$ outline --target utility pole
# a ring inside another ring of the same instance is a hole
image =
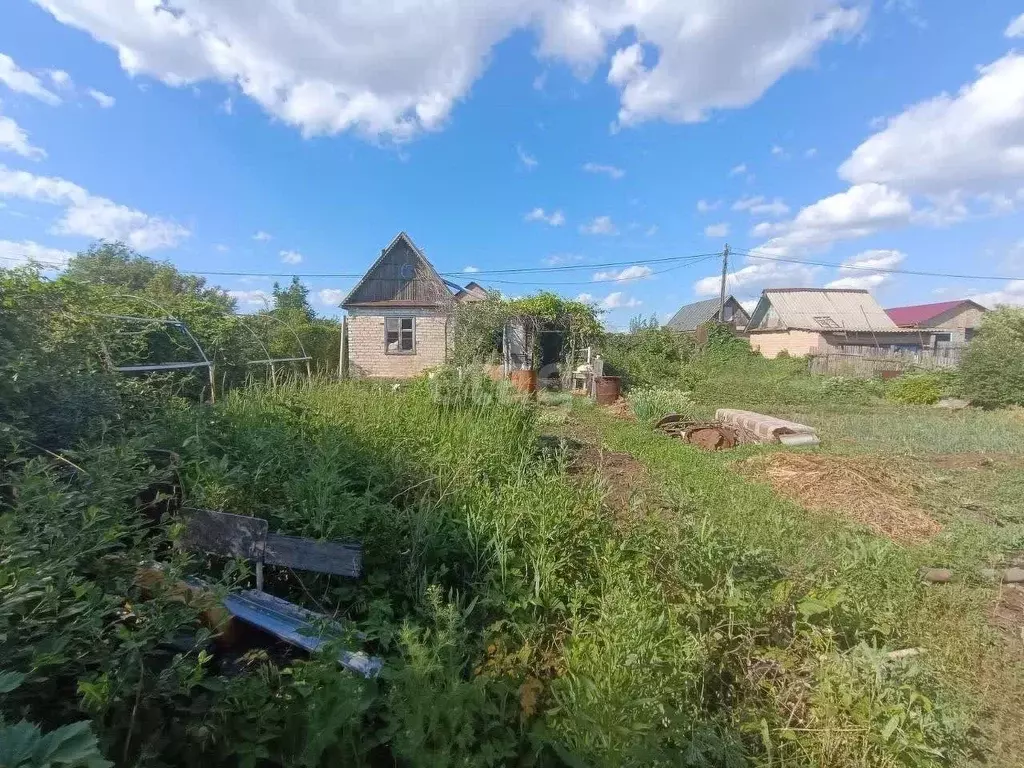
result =
[[[729,245],[725,244],[722,256],[722,268],[720,296],[719,322],[724,324],[726,295],[726,284],[728,265],[728,259],[730,251]]]

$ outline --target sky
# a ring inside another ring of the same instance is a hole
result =
[[[985,304],[1024,304],[1024,13],[1019,0],[772,0],[347,0],[5,0],[0,6],[0,266],[33,260],[56,266],[97,239],[118,240],[187,271],[279,274],[283,277],[210,274],[209,281],[231,290],[243,312],[261,308],[274,280],[307,274],[316,310],[330,315],[384,246],[405,230],[445,277],[460,284],[472,279],[512,297],[547,289],[596,303],[613,328],[640,314],[666,320],[680,305],[718,294],[723,246],[730,245],[728,292],[749,303],[765,288],[817,286],[868,288],[885,307],[973,297]]]

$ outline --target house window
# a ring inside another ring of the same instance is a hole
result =
[[[385,321],[385,354],[415,354],[415,318],[397,318],[387,317]]]
[[[838,329],[842,327],[830,316],[814,316],[813,318],[821,327],[833,329]]]

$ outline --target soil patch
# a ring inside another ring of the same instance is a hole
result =
[[[630,454],[605,450],[601,446],[590,443],[576,443],[567,470],[570,475],[580,477],[598,475],[606,486],[605,504],[620,518],[628,516],[631,509],[631,503],[636,497],[644,494],[650,489],[651,481],[646,468]]]
[[[895,476],[877,462],[858,457],[778,452],[763,456],[756,456],[739,463],[739,469],[746,474],[765,480],[780,494],[812,510],[835,513],[868,526],[874,531],[899,543],[914,544],[924,542],[941,531],[942,526],[916,505],[909,497],[906,480]]]
[[[612,404],[600,407],[604,412],[616,418],[632,421],[636,418],[627,400],[621,397]]]
[[[1024,467],[1024,460],[1017,456],[1011,454],[965,453],[957,453],[938,456],[930,459],[929,463],[936,468],[952,470],[971,470],[990,469],[1004,467]]]
[[[1014,585],[1003,585],[1000,589],[999,598],[992,610],[991,616],[993,624],[1006,634],[1008,641],[1019,651],[1024,650],[1024,586]]]

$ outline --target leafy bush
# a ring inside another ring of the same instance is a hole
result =
[[[676,389],[641,388],[633,390],[627,395],[627,399],[638,421],[651,423],[670,413],[676,413],[691,419],[697,418],[698,407],[687,392]]]
[[[634,318],[627,333],[609,334],[602,348],[606,375],[622,377],[624,388],[669,386],[680,381],[683,363],[693,351],[692,337],[662,327],[655,316],[648,319]]]
[[[975,404],[984,407],[1003,407],[1015,405],[1024,405],[1024,309],[1003,307],[985,315],[977,335],[968,346],[961,365],[962,386],[964,395]]]
[[[941,397],[941,391],[937,383],[931,377],[920,375],[905,375],[892,380],[886,385],[885,394],[886,399],[896,402],[906,404],[929,405],[936,403]]]

